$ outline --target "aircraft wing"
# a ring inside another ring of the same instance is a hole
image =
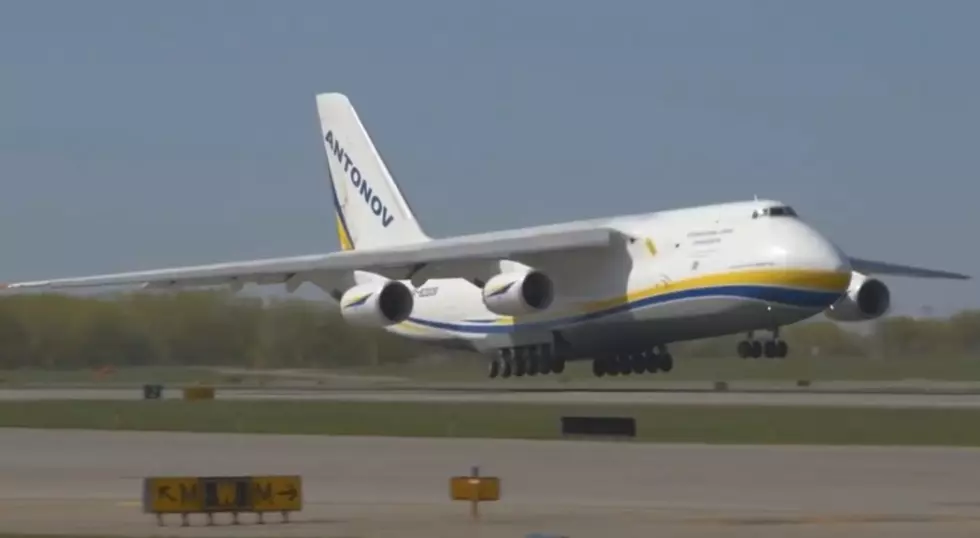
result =
[[[870,274],[903,276],[923,278],[957,279],[962,280],[967,280],[973,278],[968,275],[951,272],[916,267],[851,257],[849,260],[853,270],[861,273]]]
[[[300,284],[311,276],[320,279],[349,275],[358,270],[372,272],[396,279],[409,279],[425,267],[430,279],[434,273],[465,278],[503,259],[519,261],[523,258],[540,260],[543,255],[609,247],[619,232],[603,228],[582,228],[535,232],[529,229],[431,240],[382,249],[341,251],[333,253],[221,263],[79,277],[0,284],[1,290],[85,288],[107,286],[141,285],[147,289],[200,286],[256,284]]]

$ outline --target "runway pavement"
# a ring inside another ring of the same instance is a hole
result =
[[[676,390],[664,389],[617,391],[581,390],[506,390],[492,391],[484,388],[477,390],[369,390],[332,389],[328,390],[253,389],[218,389],[216,398],[231,400],[316,400],[414,402],[495,402],[551,404],[650,404],[814,406],[845,406],[911,408],[980,408],[980,394],[848,392],[844,391],[799,391],[777,390],[770,391],[720,392],[709,390]],[[21,400],[83,399],[90,400],[135,400],[143,397],[141,388],[83,389],[40,388],[34,389],[0,389],[0,401]],[[181,398],[180,390],[165,389],[163,396],[167,398]]]
[[[980,450],[956,449],[761,447],[724,447],[557,441],[505,441],[66,431],[0,430],[0,532],[97,534],[139,536],[279,536],[428,538],[434,536],[523,537],[534,531],[572,537],[722,536],[740,538],[845,535],[850,537],[975,536],[980,529]],[[305,509],[288,524],[253,525],[246,515],[241,526],[204,526],[200,515],[192,528],[157,527],[153,518],[140,512],[141,478],[148,475],[226,475],[298,473],[304,480]],[[448,477],[466,472],[473,463],[502,480],[502,502],[483,505],[481,522],[468,521],[468,506],[448,501]]]

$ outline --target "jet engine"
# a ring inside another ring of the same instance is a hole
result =
[[[856,272],[852,272],[851,282],[845,294],[825,311],[828,318],[836,321],[851,322],[872,320],[884,315],[890,307],[890,290],[885,284],[878,280]]]
[[[400,323],[408,318],[414,309],[414,297],[412,292],[404,283],[392,280],[381,282],[375,282],[358,285],[347,290],[340,299],[342,317],[351,324],[374,327],[382,327]]]
[[[493,312],[502,315],[518,315],[543,310],[549,307],[553,300],[553,285],[551,279],[543,273],[533,270],[525,272],[514,272],[498,274],[490,279],[482,289],[483,301],[487,308]]]

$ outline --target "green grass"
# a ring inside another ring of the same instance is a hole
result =
[[[12,370],[0,370],[0,388],[37,385],[45,386],[66,385],[140,385],[146,383],[192,383],[196,382],[209,383],[227,382],[232,376],[224,376],[209,369],[188,367],[121,367],[103,373],[97,368],[54,370],[26,369]]]
[[[822,381],[892,381],[910,379],[946,381],[980,381],[980,357],[897,357],[877,359],[863,358],[794,356],[781,360],[761,359],[744,361],[733,355],[727,358],[676,358],[674,370],[667,374],[596,379],[592,374],[590,362],[570,363],[563,375],[537,378],[533,380],[535,384],[558,385],[562,383],[596,382],[613,386],[628,379],[632,383],[641,382],[742,380],[791,381],[802,379]],[[339,373],[402,377],[419,381],[486,381],[485,361],[460,357],[457,361],[445,364],[386,365],[335,370]],[[495,386],[506,384],[527,384],[532,380],[525,378],[508,380],[492,380]]]
[[[552,439],[560,437],[559,418],[564,415],[631,416],[637,418],[638,438],[642,441],[726,443],[929,445],[980,446],[980,409],[895,409],[745,406],[578,406],[503,404],[379,403],[371,402],[211,401],[195,402],[163,401],[70,401],[0,402],[0,427],[65,428],[300,434]]]

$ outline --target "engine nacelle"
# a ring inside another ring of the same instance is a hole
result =
[[[836,321],[851,322],[872,320],[884,315],[890,307],[890,290],[884,283],[878,280],[856,272],[852,272],[851,282],[845,294],[826,310],[827,317]]]
[[[483,301],[487,308],[493,312],[502,315],[519,315],[546,309],[552,304],[554,296],[552,280],[546,275],[538,271],[533,270],[525,272],[514,272],[498,274],[490,279],[483,288]]]
[[[390,280],[383,282],[375,282],[358,285],[347,290],[340,299],[341,313],[345,320],[352,324],[373,327],[382,327],[399,323],[406,320],[412,312],[414,307],[414,297],[412,291],[402,282]]]

